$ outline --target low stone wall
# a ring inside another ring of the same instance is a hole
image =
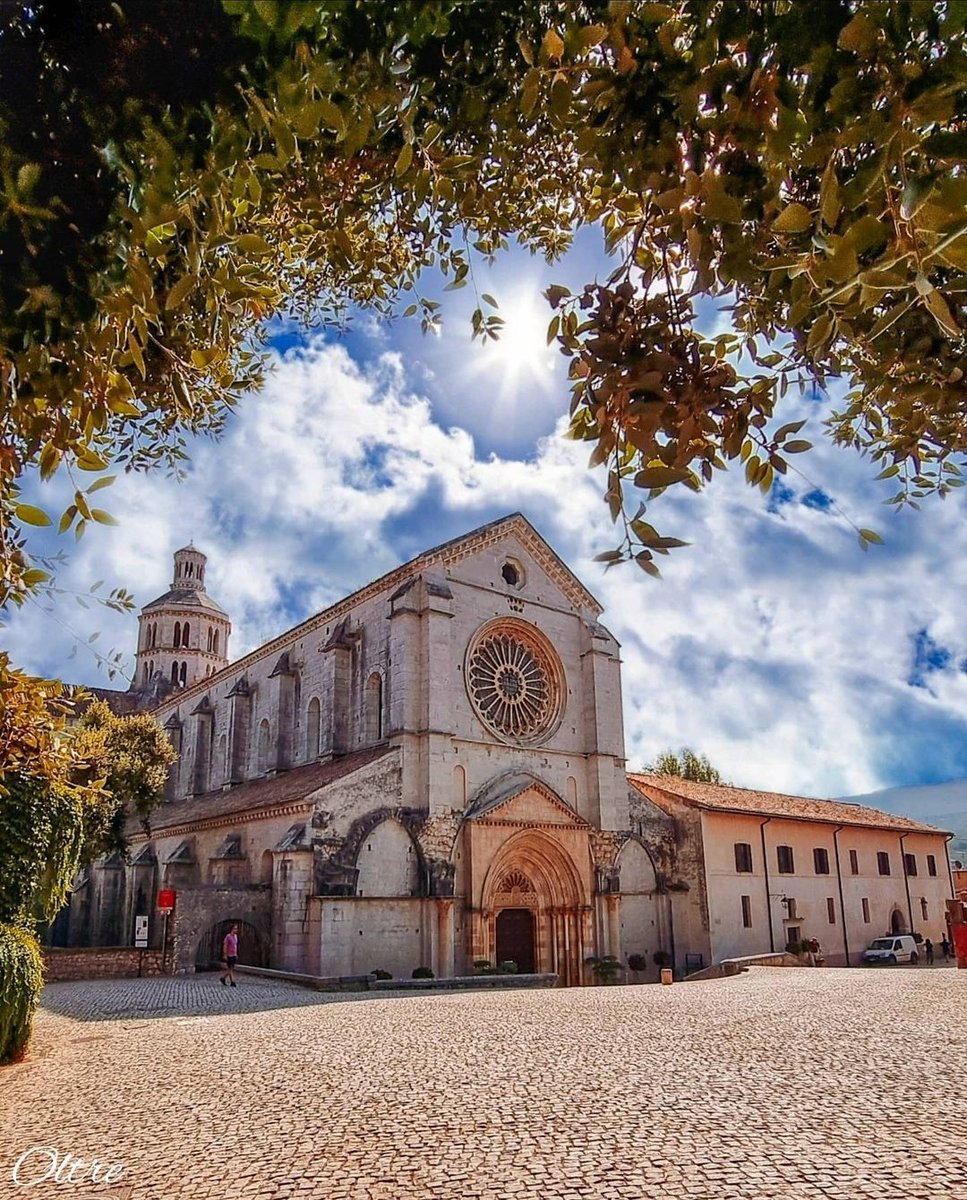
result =
[[[429,979],[374,980],[369,986],[373,991],[429,991],[514,988],[539,988],[556,986],[559,977],[554,972],[544,974],[500,974],[463,977],[448,977]]]
[[[411,991],[415,992],[483,989],[553,987],[559,982],[557,974],[503,974],[425,979],[377,979],[372,974],[331,977],[238,965],[235,970],[239,973],[279,980],[321,991]]]
[[[321,991],[364,991],[373,984],[374,976],[368,975],[325,977],[302,973],[240,965],[235,968],[236,973],[244,974],[283,981]]]
[[[85,980],[162,975],[161,950],[140,950],[129,947],[84,947],[64,948],[43,948],[45,975],[46,982]]]
[[[787,952],[776,952],[728,959],[704,969],[687,975],[684,980],[690,982],[728,977],[747,971],[751,966],[798,967],[802,965],[798,957]]]

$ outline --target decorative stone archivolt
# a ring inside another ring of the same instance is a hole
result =
[[[522,872],[518,870],[511,870],[505,874],[497,885],[493,901],[494,907],[519,907],[536,906],[538,902],[537,890],[529,878]]]
[[[522,620],[507,618],[490,622],[479,630],[468,647],[465,676],[468,693],[477,715],[488,729],[503,740],[526,744],[544,741],[555,732],[563,715],[565,696],[563,669],[558,656],[548,639],[535,627]]]

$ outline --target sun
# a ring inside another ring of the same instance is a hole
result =
[[[468,370],[475,376],[485,375],[498,378],[498,399],[508,400],[536,387],[545,392],[549,391],[554,383],[555,346],[547,346],[547,329],[552,313],[538,290],[519,288],[513,292],[499,297],[500,306],[497,311],[504,321],[496,341],[489,339],[479,346],[473,362],[468,364]]]

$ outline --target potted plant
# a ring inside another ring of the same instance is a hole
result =
[[[589,956],[585,960],[585,964],[591,967],[592,974],[597,982],[605,985],[614,983],[622,971],[622,963],[614,956],[609,955],[602,957]]]
[[[644,954],[636,953],[628,956],[628,966],[632,973],[636,975],[647,970],[648,965],[646,956]]]

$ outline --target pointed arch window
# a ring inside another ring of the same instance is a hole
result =
[[[219,649],[219,631],[215,629],[213,640],[213,652],[218,655]]]
[[[171,681],[173,685],[177,686],[178,682],[178,663],[173,661],[171,668]]]
[[[307,714],[306,745],[306,757],[310,761],[318,757],[320,752],[320,727],[321,711],[320,702],[317,698],[313,698],[308,705]]]
[[[188,648],[189,644],[189,637],[190,627],[187,621],[183,624],[182,631],[182,644],[184,648]]]
[[[181,648],[181,626],[180,622],[176,622],[174,628],[174,648]]]
[[[269,720],[263,719],[260,723],[259,727],[258,742],[258,762],[257,767],[259,774],[264,773],[268,770],[269,764],[270,744],[271,734]]]
[[[181,686],[186,686],[187,662],[181,662],[179,677]]]
[[[381,675],[377,672],[372,674],[367,682],[366,707],[366,729],[369,741],[381,741],[383,736],[383,683]]]

